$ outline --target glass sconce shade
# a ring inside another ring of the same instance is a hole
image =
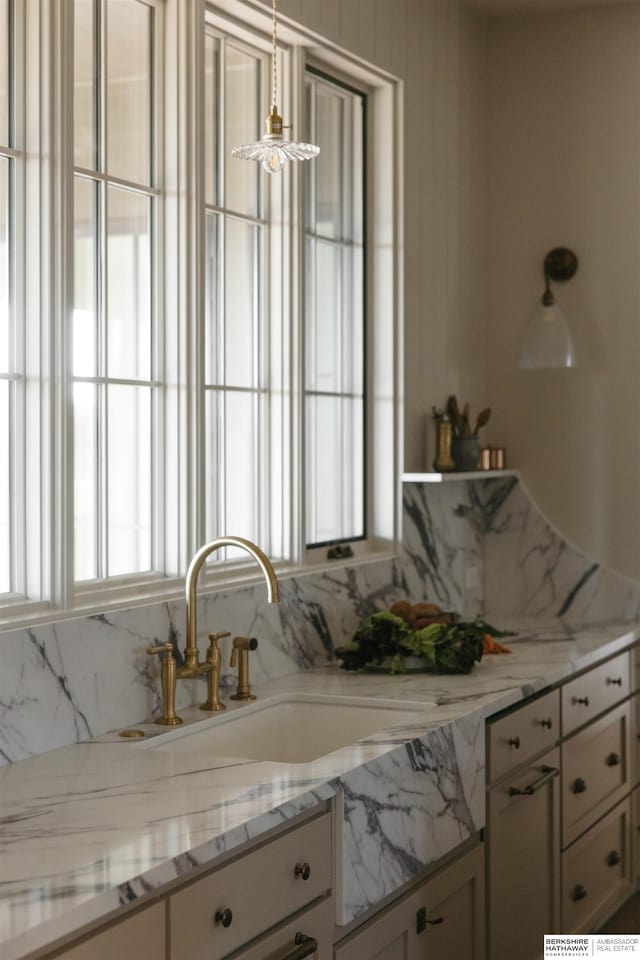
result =
[[[520,343],[518,355],[518,366],[522,369],[553,369],[573,367],[577,364],[575,346],[564,313],[555,300],[549,303],[543,299],[536,306]]]
[[[281,136],[268,134],[255,143],[232,148],[231,152],[234,157],[241,159],[247,159],[259,161],[268,173],[278,173],[286,162],[310,159],[318,155],[320,147],[310,144],[288,140]]]
[[[565,282],[574,276],[578,267],[578,259],[573,251],[564,247],[556,247],[547,254],[543,264],[545,287],[541,300],[537,303],[532,316],[521,340],[518,353],[518,366],[522,369],[556,369],[573,367],[577,365],[576,351],[567,321],[551,290],[550,282]]]

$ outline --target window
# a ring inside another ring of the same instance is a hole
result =
[[[309,547],[367,537],[366,509],[365,330],[365,234],[364,211],[365,168],[364,144],[366,99],[362,94],[312,70],[307,71],[307,111],[310,141],[322,144],[320,156],[306,171],[306,209],[305,394],[306,540]]]
[[[283,430],[283,372],[277,356],[283,333],[277,304],[279,289],[270,276],[277,253],[269,219],[278,188],[256,163],[231,159],[230,146],[258,139],[263,131],[271,66],[266,52],[209,30],[205,38],[205,250],[206,276],[203,389],[205,449],[204,541],[230,532],[258,542],[275,559],[289,558],[282,495],[284,468],[281,455]],[[235,554],[231,551],[213,557],[214,564]]]
[[[158,567],[158,545],[153,518],[161,516],[156,464],[162,427],[162,363],[155,270],[159,220],[154,109],[156,105],[155,62],[156,10],[142,0],[75,0],[75,127],[73,375],[74,441],[74,563],[76,581],[100,580],[152,571]]]
[[[369,161],[365,155],[365,113],[388,129],[397,95],[389,81],[327,48],[327,69],[304,66],[309,36],[290,25],[278,54],[283,116],[321,146],[320,158],[269,177],[257,163],[234,160],[229,147],[261,137],[271,95],[271,18],[258,4],[207,5],[203,30],[201,6],[176,0],[79,0],[58,4],[0,0],[0,601],[2,625],[102,610],[156,597],[179,597],[189,559],[204,542],[227,533],[254,539],[284,571],[305,561],[305,547],[356,539],[362,553],[393,542],[395,473],[394,312],[396,307],[394,138],[371,142]],[[208,575],[222,582],[242,581],[245,556],[229,551],[213,556]],[[354,86],[328,76],[343,63],[352,68]],[[381,231],[367,237],[364,208]],[[367,260],[377,296],[367,295]],[[314,58],[323,47],[314,37]]]
[[[24,476],[23,445],[24,441],[25,349],[22,325],[18,322],[17,297],[16,231],[23,219],[17,182],[21,172],[22,156],[19,146],[20,134],[16,127],[16,84],[17,72],[15,68],[15,12],[12,0],[0,0],[0,594],[8,599],[25,593],[23,547],[26,536],[26,517],[24,509]]]

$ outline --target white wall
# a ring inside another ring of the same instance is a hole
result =
[[[507,445],[511,463],[520,467],[531,495],[554,525],[575,545],[601,563],[637,579],[640,575],[640,233],[640,7],[625,5],[560,14],[502,18],[488,21],[487,253],[488,303],[487,323],[488,391],[495,412],[490,437]],[[542,289],[542,260],[547,251],[558,244],[572,247],[580,259],[579,271],[572,281],[555,289],[572,323],[582,363],[576,371],[524,372],[514,366],[519,333]]]
[[[426,451],[426,438],[432,436],[431,406],[443,404],[451,391],[470,401],[477,411],[486,399],[482,300],[485,274],[483,256],[485,28],[483,19],[467,10],[459,0],[281,0],[278,10],[405,81],[405,306],[404,465],[407,470],[424,470],[433,454]]]

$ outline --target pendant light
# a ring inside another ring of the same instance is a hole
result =
[[[577,366],[576,351],[567,320],[561,308],[556,301],[549,281],[560,282],[573,278],[578,266],[577,256],[571,250],[564,248],[554,248],[545,256],[544,265],[545,289],[541,299],[536,305],[534,312],[525,330],[518,352],[518,366],[522,369],[549,369],[568,368]]]
[[[282,118],[278,113],[277,100],[276,18],[276,0],[272,0],[272,66],[273,80],[271,113],[266,119],[266,133],[260,141],[231,148],[231,153],[235,158],[259,161],[268,173],[278,173],[287,161],[312,159],[319,154],[320,148],[315,145],[284,138],[282,132],[284,128]]]

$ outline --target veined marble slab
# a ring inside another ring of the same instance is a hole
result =
[[[527,631],[513,642],[511,655],[485,657],[468,676],[346,674],[334,665],[307,670],[264,685],[259,696],[302,692],[435,702],[421,723],[379,736],[372,736],[309,764],[269,764],[142,749],[113,735],[71,746],[0,769],[0,957],[14,960],[72,933],[203,865],[213,865],[221,855],[336,794],[343,799],[341,861],[343,898],[341,909],[344,923],[366,911],[484,825],[484,719],[535,691],[624,648],[636,639],[635,627],[612,623],[583,628],[558,622]]]

